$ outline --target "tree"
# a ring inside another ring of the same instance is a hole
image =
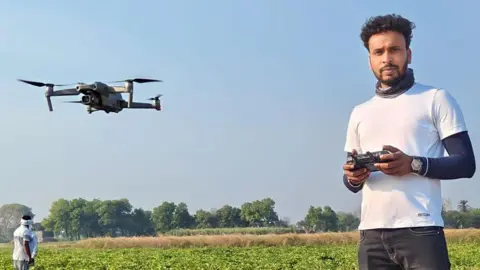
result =
[[[152,220],[152,211],[146,211],[140,208],[133,209],[133,211],[129,220],[128,229],[130,236],[155,236],[155,229]]]
[[[241,209],[227,205],[223,205],[220,209],[216,210],[216,216],[218,217],[219,227],[224,228],[242,227],[246,225],[245,224],[242,219],[241,214]]]
[[[13,239],[13,232],[20,224],[22,215],[30,215],[34,219],[34,215],[31,208],[25,205],[16,203],[6,204],[0,207],[0,241],[9,241]]]
[[[338,231],[338,220],[336,212],[329,206],[325,206],[323,210],[322,217],[322,218],[324,225],[324,231]]]
[[[271,226],[275,225],[278,220],[278,216],[274,209],[276,203],[270,198],[266,198],[262,200],[256,200],[252,202],[247,202],[241,205],[241,218],[250,226],[257,226],[255,227],[264,226]]]
[[[443,199],[442,202],[442,212],[446,212],[451,210],[452,205],[451,200],[447,199]]]
[[[208,228],[214,228],[218,227],[219,222],[218,218],[214,213],[206,211],[202,209],[198,209],[200,210],[197,210],[194,216],[196,224],[197,224],[197,228],[203,228],[201,229]]]
[[[155,230],[158,232],[164,233],[174,228],[173,222],[174,220],[174,213],[176,209],[175,203],[171,202],[163,202],[162,204],[157,207],[154,208],[152,212],[152,218]]]
[[[322,218],[322,214],[323,210],[322,207],[318,207],[310,206],[304,219],[302,224],[304,228],[304,230],[308,233],[321,231],[322,230],[324,226]]]
[[[174,228],[189,228],[193,226],[194,224],[194,219],[189,213],[187,205],[185,203],[181,202],[175,208],[175,210],[173,214],[173,224],[172,224]]]
[[[62,198],[53,202],[50,209],[50,213],[48,217],[42,221],[42,225],[48,230],[60,235],[64,235],[67,238],[72,238],[72,226],[70,209],[70,201]]]
[[[354,230],[359,227],[360,219],[357,217],[352,213],[339,212],[338,214],[337,212],[338,226],[338,230],[341,231],[345,231],[343,232]]]
[[[458,206],[457,204],[457,209],[461,212],[468,212],[471,208],[472,207],[468,205],[468,200],[460,200]]]

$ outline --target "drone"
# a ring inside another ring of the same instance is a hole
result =
[[[160,100],[161,94],[148,99],[153,101],[150,103],[133,101],[133,87],[134,83],[139,83],[162,82],[162,80],[140,78],[131,79],[108,82],[106,83],[97,81],[90,84],[81,83],[71,84],[58,84],[46,83],[19,79],[17,80],[37,87],[46,87],[45,97],[46,97],[49,110],[51,113],[53,109],[51,97],[58,96],[76,96],[82,94],[81,100],[77,101],[65,101],[68,103],[77,103],[85,105],[89,114],[98,111],[103,111],[108,114],[111,113],[118,113],[125,109],[154,109],[160,112],[161,108]],[[77,85],[74,87],[57,90],[54,90],[54,87],[60,87],[69,86],[72,85]],[[110,83],[123,83],[125,84],[122,86],[111,86]],[[128,93],[128,101],[123,99],[122,93]]]

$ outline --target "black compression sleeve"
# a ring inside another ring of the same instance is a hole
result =
[[[420,157],[425,165],[420,173],[420,175],[430,178],[445,180],[464,178],[472,178],[476,170],[476,164],[475,157],[471,141],[467,131],[452,135],[446,138],[442,142],[449,156],[438,158],[432,158]],[[352,193],[358,193],[363,188],[363,184],[356,187],[351,185],[348,181],[347,177],[343,174],[343,183]]]
[[[344,173],[343,178],[343,182],[344,184],[351,192],[356,193],[360,191],[363,187],[363,183],[357,186],[351,185],[348,181],[348,179],[346,175]]]
[[[449,156],[438,158],[429,158],[421,157],[425,165],[423,171],[419,173],[425,177],[444,180],[464,178],[471,178],[474,174],[476,170],[476,165],[474,153],[470,138],[467,131],[464,131],[445,138],[442,142]]]

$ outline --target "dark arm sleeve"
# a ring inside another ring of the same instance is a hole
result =
[[[349,183],[347,178],[345,174],[343,176],[343,182],[344,184],[347,188],[348,189],[352,192],[354,193],[358,193],[363,187],[363,183],[357,186],[352,185]]]
[[[422,159],[426,165],[420,174],[426,177],[431,178],[445,180],[464,178],[472,178],[476,170],[476,165],[474,153],[471,141],[467,131],[465,131],[450,136],[442,140],[444,146],[449,156],[438,158],[428,158],[422,157]]]
[[[419,174],[429,178],[445,180],[464,178],[472,178],[476,170],[476,164],[475,157],[471,141],[468,132],[464,131],[450,136],[442,140],[444,146],[449,156],[438,158],[432,158],[420,157],[425,165],[423,169]],[[363,184],[357,186],[353,186],[348,182],[347,177],[343,174],[343,183],[352,193],[357,193],[363,188]]]

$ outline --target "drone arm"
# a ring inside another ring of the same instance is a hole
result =
[[[80,92],[77,91],[76,88],[71,88],[69,89],[65,89],[53,91],[54,90],[48,91],[47,90],[46,97],[49,110],[49,111],[53,111],[53,105],[52,107],[51,97],[54,96],[70,96],[79,95]]]
[[[111,93],[128,93],[128,91],[126,87],[122,86],[112,86],[111,85],[109,93],[110,92]]]
[[[78,95],[81,93],[77,91],[78,90],[74,88],[70,88],[71,89],[56,90],[51,93],[50,96],[69,96]]]
[[[161,110],[160,104],[158,102],[157,104],[137,102],[132,102],[130,106],[128,106],[128,103],[125,103],[123,107],[125,108],[132,109],[152,109]]]

